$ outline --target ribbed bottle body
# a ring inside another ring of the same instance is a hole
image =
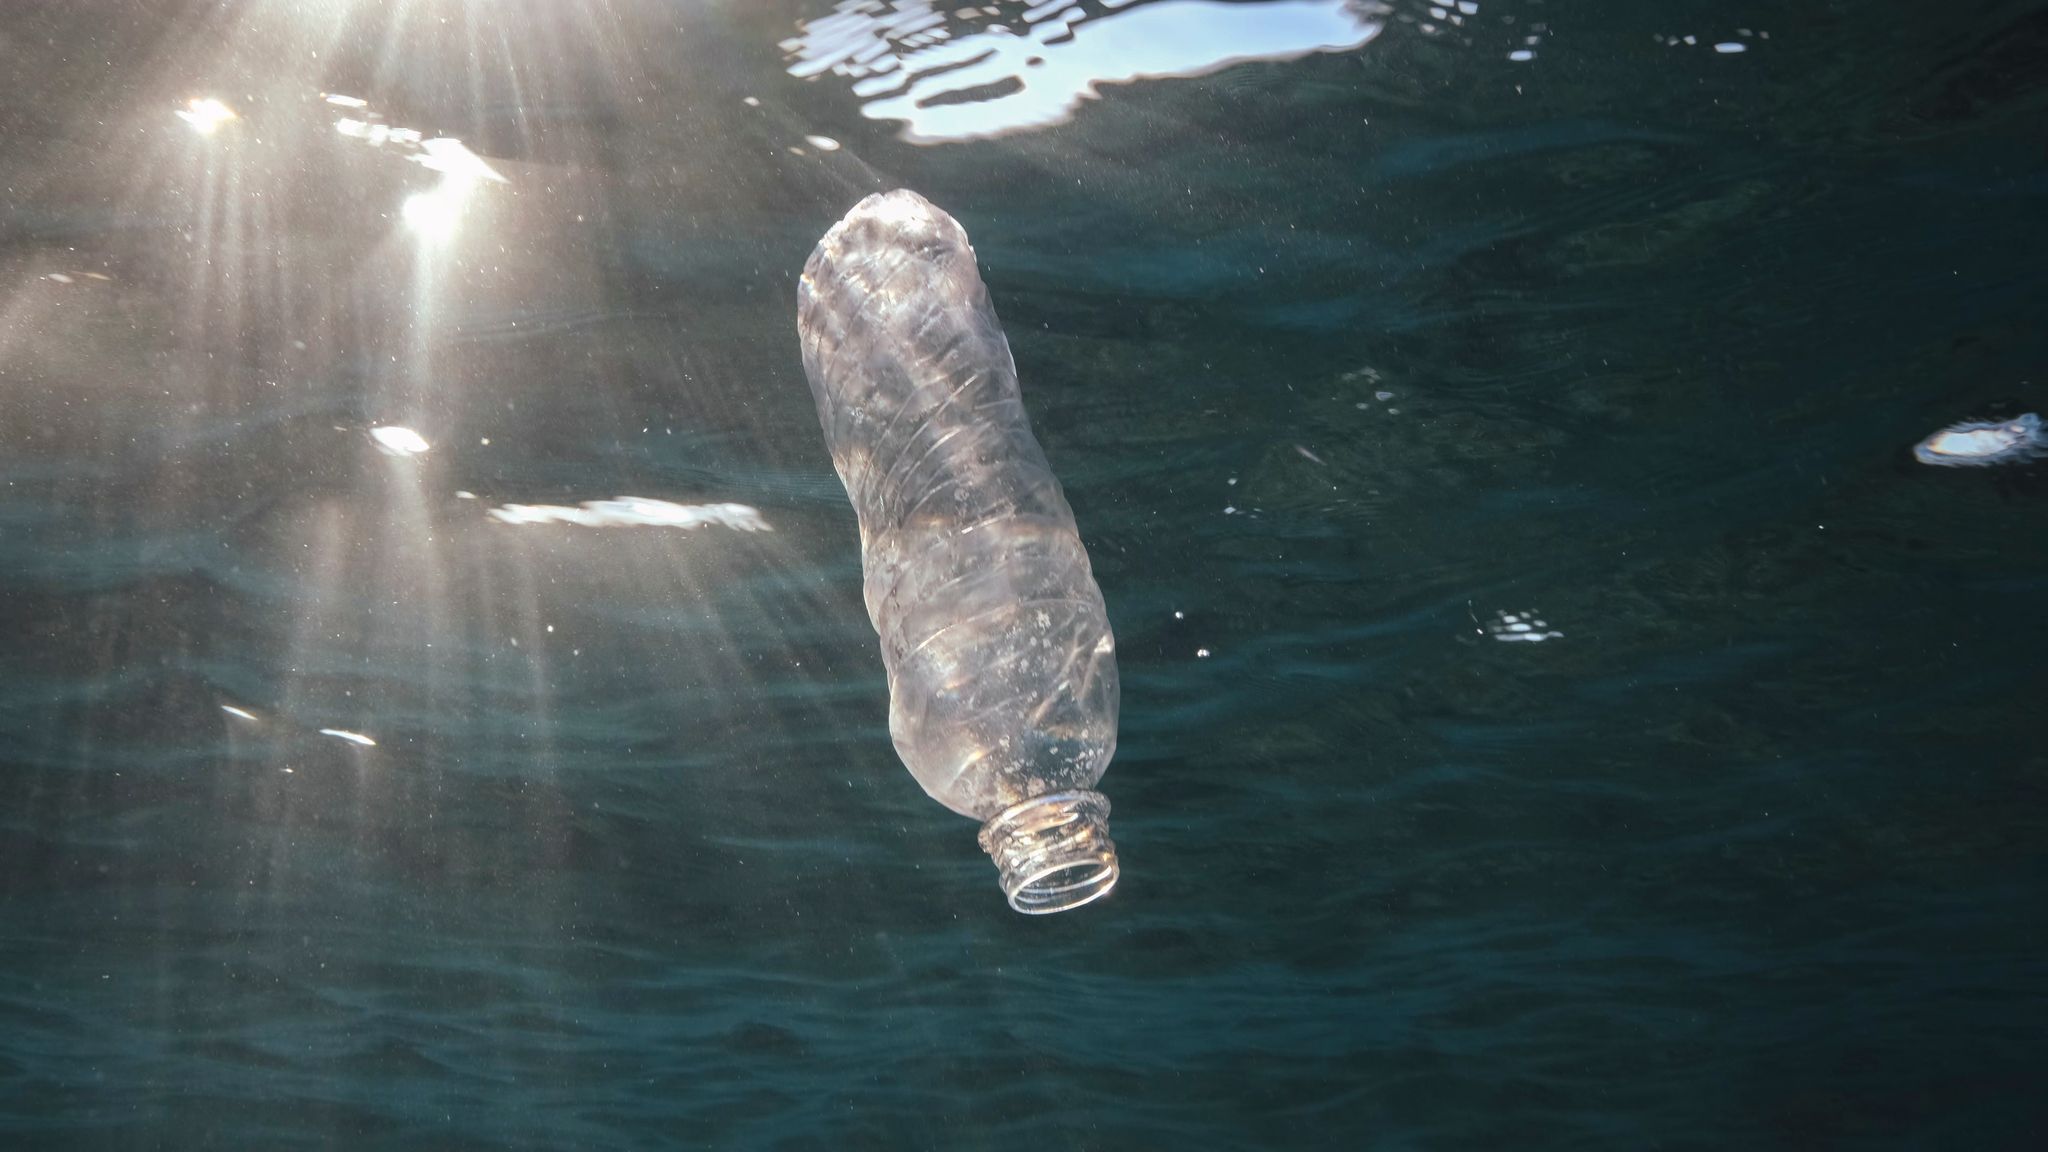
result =
[[[860,521],[866,606],[880,638],[891,694],[890,731],[900,757],[930,795],[953,810],[985,821],[1031,797],[1091,787],[1107,768],[1116,744],[1118,689],[1113,636],[1071,510],[1028,424],[1009,347],[982,283],[965,233],[952,218],[909,191],[870,196],[824,237],[806,265],[798,309],[804,361],[832,458]]]

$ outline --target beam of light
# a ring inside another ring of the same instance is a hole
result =
[[[464,182],[446,181],[432,190],[411,195],[403,203],[401,211],[403,220],[417,234],[430,243],[445,243],[452,239],[458,230],[469,195],[471,186]]]
[[[235,112],[217,98],[193,98],[184,109],[176,110],[175,115],[188,124],[194,131],[203,136],[213,136],[222,125],[237,118]]]
[[[443,175],[440,182],[431,190],[410,196],[402,205],[402,217],[413,230],[429,242],[445,243],[453,238],[478,188],[485,182],[508,183],[505,178],[455,138],[428,138],[420,141],[416,150],[410,151],[406,158]]]

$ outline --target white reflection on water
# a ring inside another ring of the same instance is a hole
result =
[[[419,130],[388,124],[360,98],[326,93],[325,103],[361,112],[361,117],[345,116],[337,118],[333,127],[343,136],[364,141],[369,147],[394,150],[405,159],[442,174],[442,178],[432,189],[409,196],[401,206],[401,218],[414,231],[430,242],[445,242],[452,239],[478,186],[486,182],[505,184],[507,179],[454,137],[427,137]]]
[[[369,434],[378,449],[388,455],[404,457],[422,454],[430,450],[430,444],[417,432],[404,426],[381,426],[370,429]]]
[[[567,524],[593,527],[614,526],[642,526],[692,528],[715,525],[746,532],[772,531],[757,509],[738,503],[683,505],[655,499],[628,496],[604,501],[586,501],[577,506],[508,504],[489,510],[491,519],[505,524]]]
[[[1527,610],[1517,613],[1500,610],[1483,627],[1484,633],[1496,641],[1505,642],[1541,642],[1564,637],[1564,633],[1550,628],[1547,621],[1540,618],[1534,610]]]
[[[367,747],[376,747],[376,741],[371,737],[358,732],[333,728],[321,728],[319,734],[338,738],[357,745]]]
[[[1022,30],[992,22],[966,34],[953,35],[930,0],[843,0],[834,14],[805,26],[802,36],[784,42],[791,74],[807,79],[828,72],[851,79],[865,117],[904,121],[903,138],[918,144],[992,137],[1064,122],[1102,84],[1130,83],[1139,79],[1202,76],[1244,62],[1289,60],[1315,53],[1354,50],[1380,34],[1385,7],[1361,0],[1275,0],[1265,3],[1224,3],[1217,0],[1165,0],[1144,7],[1090,16],[1074,5],[1047,3],[1023,14]]]

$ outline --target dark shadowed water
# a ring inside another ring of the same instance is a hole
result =
[[[2021,1149],[2048,1146],[2048,759],[2039,722],[2048,613],[2048,475],[1916,464],[1911,445],[1949,423],[2048,409],[2048,7],[1814,4],[1155,2],[932,8],[916,1],[508,0],[64,2],[0,9],[0,1144],[10,1148]],[[1011,913],[968,821],[927,799],[894,755],[852,513],[827,458],[795,341],[796,278],[816,238],[865,194],[914,187],[965,224],[1013,345],[1033,423],[1074,507],[1119,639],[1124,721],[1107,778],[1124,878],[1109,900],[1053,918]]]

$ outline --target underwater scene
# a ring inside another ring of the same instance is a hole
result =
[[[2048,7],[1379,0],[36,0],[0,10],[0,1149],[2031,1149],[2048,1147],[2048,431]]]

